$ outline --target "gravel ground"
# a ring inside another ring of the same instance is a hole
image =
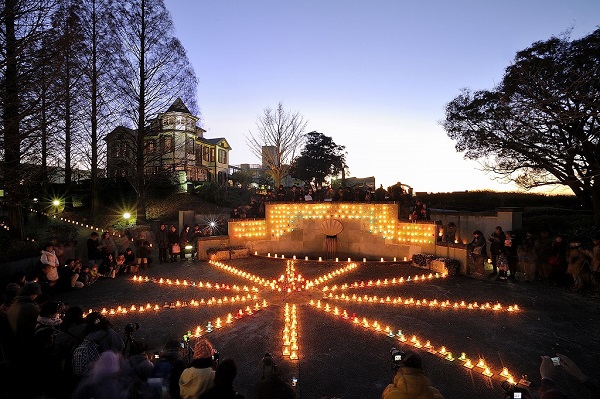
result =
[[[495,373],[507,367],[514,376],[527,375],[533,386],[539,383],[540,355],[553,355],[557,352],[569,355],[590,377],[600,377],[600,329],[599,300],[573,293],[565,289],[536,283],[517,283],[459,277],[349,289],[335,293],[361,296],[396,297],[470,303],[475,302],[520,306],[518,312],[397,305],[390,303],[359,303],[323,298],[322,287],[373,281],[420,275],[425,271],[405,264],[360,263],[358,268],[308,291],[286,294],[268,289],[204,262],[188,261],[171,264],[154,264],[143,274],[149,277],[194,282],[209,282],[241,287],[241,291],[132,281],[129,275],[101,280],[92,286],[58,295],[61,300],[90,309],[159,305],[159,311],[134,312],[109,317],[120,333],[128,322],[138,322],[141,328],[133,334],[136,339],[145,339],[152,353],[169,339],[178,339],[189,330],[227,316],[265,299],[269,306],[251,315],[246,315],[206,335],[224,358],[233,357],[238,364],[238,374],[234,386],[248,399],[256,398],[256,385],[261,376],[261,359],[265,352],[272,352],[286,379],[298,378],[297,393],[303,399],[316,399],[327,396],[349,399],[377,398],[393,377],[389,350],[393,347],[416,350],[422,356],[426,374],[447,399],[504,398],[499,376],[485,377],[478,368],[466,369],[458,359],[451,362],[431,353],[352,322],[352,316],[389,326],[396,332],[400,328],[408,338],[415,334],[424,345],[427,339],[437,348],[443,345],[457,357],[464,351],[475,363],[481,356]],[[283,310],[286,303],[297,304],[299,360],[294,362],[282,357]],[[267,279],[275,279],[285,272],[285,260],[252,257],[247,259],[227,261],[229,265]],[[246,295],[243,285],[257,287],[256,300],[223,304],[165,308],[165,303],[170,304]],[[344,264],[298,261],[295,268],[308,280],[323,276]],[[558,383],[574,397],[587,397],[559,366],[555,376]],[[331,304],[330,313],[309,305],[310,300]],[[350,314],[348,320],[333,314],[334,305]]]

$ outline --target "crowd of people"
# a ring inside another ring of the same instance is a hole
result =
[[[484,264],[489,258],[492,268],[489,277],[494,277],[500,280],[515,280],[518,271],[522,272],[524,281],[535,281],[544,280],[560,286],[571,285],[574,290],[597,292],[600,282],[600,235],[593,235],[590,247],[584,245],[578,238],[567,242],[561,234],[552,238],[547,231],[541,232],[538,236],[527,232],[522,240],[512,231],[503,231],[502,226],[497,226],[492,234],[486,239],[480,230],[473,231],[473,240],[468,244],[469,260],[467,272],[479,276],[483,276],[485,272]],[[452,237],[447,237],[446,242],[452,242]]]
[[[86,314],[77,306],[68,307],[42,294],[40,283],[30,282],[21,285],[12,282],[5,288],[0,315],[0,397],[13,398],[61,398],[88,399],[92,398],[195,399],[243,399],[234,386],[237,370],[236,362],[232,358],[221,360],[208,338],[200,337],[193,345],[181,345],[181,341],[173,340],[166,342],[153,358],[148,356],[148,348],[143,339],[136,340],[132,335],[137,327],[125,328],[125,337],[116,332],[109,319],[97,312]],[[506,387],[511,391],[522,393],[522,397],[538,397],[542,399],[569,398],[553,381],[559,367],[578,381],[591,397],[600,398],[600,391],[596,382],[590,378],[566,355],[558,354],[553,358],[544,355],[541,359],[539,388],[533,391],[522,385]],[[403,352],[401,361],[397,365],[392,383],[383,390],[381,399],[444,398],[431,383],[425,374],[420,356],[413,352]],[[262,376],[255,389],[257,399],[294,399],[297,393],[282,377],[271,354],[266,353],[262,361]]]
[[[553,378],[559,366],[568,374],[576,379],[579,383],[582,391],[586,391],[593,398],[600,398],[600,388],[596,382],[583,373],[579,367],[568,356],[560,354],[553,358],[546,356],[541,357],[539,382],[535,381],[539,388],[531,389],[528,380],[514,384],[501,384],[506,391],[504,397],[512,399],[516,398],[527,399],[564,399],[573,398],[558,387]],[[408,351],[402,353],[402,360],[394,365],[395,372],[392,383],[387,386],[381,395],[381,399],[444,399],[439,390],[435,388],[425,374],[421,357],[416,353]]]
[[[96,398],[185,399],[244,399],[235,390],[233,384],[238,368],[233,359],[220,360],[208,339],[201,338],[192,346],[182,346],[179,340],[168,341],[154,357],[148,357],[148,348],[143,339],[136,340],[133,334],[137,326],[127,325],[124,337],[115,331],[109,319],[96,311],[85,315],[81,307],[64,305],[43,294],[41,285],[35,281],[22,284],[10,283],[3,292],[3,300],[0,312],[0,398],[63,398],[86,399]],[[295,399],[295,391],[283,381],[272,358],[267,354],[263,360],[263,374],[258,386],[258,399]]]
[[[231,219],[261,218],[265,218],[265,204],[271,202],[370,202],[375,201],[379,202],[395,200],[382,185],[376,189],[370,186],[358,186],[333,189],[332,187],[324,186],[320,188],[315,188],[307,186],[303,187],[294,185],[288,189],[281,185],[275,191],[270,189],[263,195],[255,195],[251,197],[250,202],[244,205],[233,208],[230,215]]]
[[[180,233],[174,225],[170,225],[168,229],[166,224],[161,224],[157,233],[156,238],[159,251],[159,263],[175,262],[186,259],[186,253],[191,253],[192,259],[197,253],[197,242],[200,237],[209,236],[213,233],[210,224],[202,228],[199,224],[195,224],[192,231],[189,225],[184,225]]]

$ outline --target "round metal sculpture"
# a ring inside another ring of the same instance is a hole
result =
[[[335,219],[327,219],[321,223],[320,229],[326,236],[325,244],[326,248],[326,259],[334,259],[336,253],[337,245],[337,235],[341,233],[344,228],[342,224],[339,220]]]

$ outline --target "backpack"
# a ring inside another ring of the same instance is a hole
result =
[[[90,365],[97,360],[100,356],[99,345],[95,342],[91,340],[84,339],[80,345],[74,350],[72,362],[73,364],[73,375],[80,377],[84,376],[88,373]]]

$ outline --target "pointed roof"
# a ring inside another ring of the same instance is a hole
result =
[[[225,138],[221,137],[222,138],[200,138],[199,141],[209,144],[214,145],[218,145],[226,149],[231,150],[231,148],[229,144]]]
[[[182,98],[177,98],[174,102],[169,108],[166,112],[177,112],[186,113],[191,115],[191,113],[181,99]]]

